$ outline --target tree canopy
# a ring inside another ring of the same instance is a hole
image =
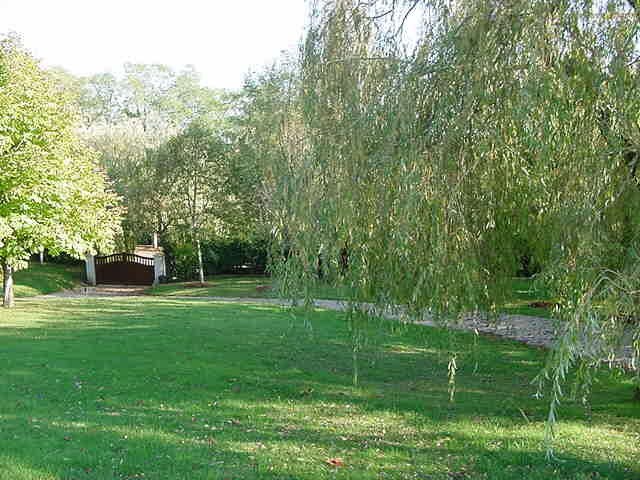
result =
[[[83,127],[80,132],[83,139],[94,149],[100,153],[100,161],[106,170],[117,192],[122,196],[127,212],[123,222],[122,246],[128,248],[150,236],[153,231],[163,234],[169,227],[168,203],[159,190],[160,185],[153,182],[159,177],[153,173],[156,168],[154,152],[171,137],[180,133],[194,121],[222,129],[225,123],[226,102],[224,93],[203,86],[197,72],[191,67],[179,72],[160,64],[129,64],[124,64],[124,74],[121,78],[109,73],[98,74],[71,82],[76,104],[82,115]]]

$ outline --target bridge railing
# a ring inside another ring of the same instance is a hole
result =
[[[101,256],[96,256],[95,261],[96,265],[101,265],[113,263],[136,263],[147,266],[154,266],[154,259],[152,258],[144,257],[130,253],[116,253],[111,255]]]

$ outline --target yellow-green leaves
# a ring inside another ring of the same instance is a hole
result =
[[[109,190],[105,177],[97,165],[94,153],[84,146],[76,136],[74,109],[71,98],[57,82],[56,77],[43,70],[15,38],[0,40],[0,95],[0,262],[14,266],[42,248],[47,248],[53,253],[63,251],[79,257],[88,251],[108,249],[119,226],[118,199]]]

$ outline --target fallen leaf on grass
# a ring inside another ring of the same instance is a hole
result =
[[[461,480],[469,478],[468,474],[467,474],[466,470],[462,469],[463,470],[450,472],[448,474],[448,478],[452,480]]]
[[[345,466],[344,462],[342,458],[329,458],[324,462],[333,467],[343,467]]]

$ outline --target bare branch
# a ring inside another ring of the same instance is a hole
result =
[[[406,12],[400,25],[398,28],[397,33],[398,34],[403,30],[405,22],[409,16],[418,5],[420,4],[421,0],[414,0],[414,1],[410,8]],[[636,1],[634,0],[629,0],[632,1]]]
[[[379,14],[369,17],[369,19],[374,21],[382,18],[394,13],[396,9],[396,1],[398,0],[392,0],[392,4],[390,9],[380,14]]]

